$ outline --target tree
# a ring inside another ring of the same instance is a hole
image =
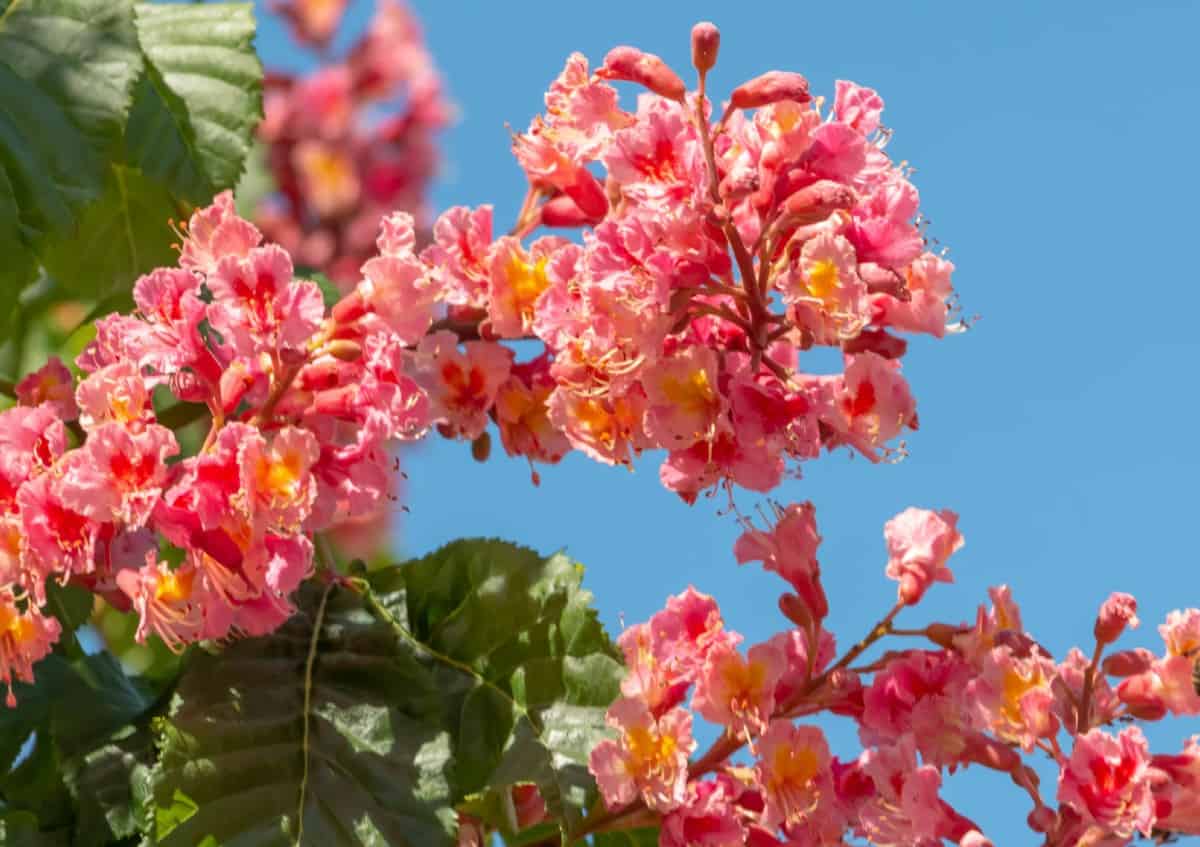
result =
[[[663,486],[689,503],[708,491],[771,493],[790,466],[844,447],[878,463],[917,422],[915,399],[901,371],[908,333],[943,336],[962,327],[950,308],[952,264],[927,248],[909,172],[886,158],[878,93],[844,81],[824,103],[799,73],[774,71],[738,85],[723,104],[706,95],[721,39],[711,23],[692,30],[695,90],[655,55],[617,46],[595,71],[573,53],[514,152],[530,187],[510,232],[495,236],[491,206],[449,209],[432,221],[369,204],[342,148],[321,141],[321,126],[388,77],[389,37],[414,36],[391,6],[338,71],[274,89],[331,112],[298,110],[314,124],[262,127],[288,214],[242,218],[233,200],[258,117],[262,85],[248,8],[14,0],[0,14],[0,237],[9,259],[4,291],[29,315],[53,301],[88,299],[92,337],[68,365],[55,356],[5,388],[17,403],[0,414],[0,679],[9,690],[0,719],[0,841],[21,844],[473,844],[799,844],[990,844],[977,825],[939,796],[943,776],[962,766],[998,770],[1031,800],[1029,824],[1050,845],[1111,844],[1197,831],[1196,741],[1178,755],[1153,755],[1137,722],[1200,712],[1192,677],[1200,610],[1174,613],[1162,628],[1167,650],[1105,652],[1137,618],[1134,598],[1114,593],[1098,612],[1090,646],[1056,662],[1021,625],[1019,609],[1002,586],[969,625],[901,626],[963,545],[954,511],[908,508],[885,525],[886,575],[897,582],[897,601],[857,643],[836,649],[818,558],[821,540],[812,503],[773,504],[760,525],[747,521],[733,554],[783,578],[781,632],[744,650],[713,598],[687,588],[613,642],[597,621],[579,563],[493,539],[463,539],[415,562],[370,564],[345,554],[332,531],[373,514],[393,495],[389,443],[441,434],[487,455],[493,425],[506,454],[548,464],[575,450],[609,466],[661,449]],[[181,656],[146,675],[128,674],[110,652],[86,652],[77,634],[105,607],[136,621],[136,635]],[[811,717],[824,712],[855,722],[863,753],[839,761]],[[839,347],[843,372],[818,377],[799,368],[799,350]],[[1060,773],[1053,798],[1040,787],[1030,757],[1047,756]],[[320,44],[328,23],[291,6],[297,29]],[[436,126],[436,89],[415,73],[423,117]],[[696,756],[696,717],[721,727],[716,742]],[[615,82],[640,88],[636,112],[623,109]],[[356,232],[364,218],[379,232],[366,255]],[[176,256],[166,224],[181,218]],[[366,146],[397,142],[395,126]],[[877,651],[903,637],[922,646]],[[334,244],[319,262],[313,239]]]

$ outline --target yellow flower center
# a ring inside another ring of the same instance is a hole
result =
[[[192,571],[185,572],[169,572],[159,576],[155,590],[155,599],[168,604],[173,604],[185,601],[190,598],[194,576]]]
[[[835,263],[829,259],[823,259],[816,262],[808,272],[807,287],[810,295],[827,303],[838,288],[839,276]]]
[[[626,741],[635,769],[642,772],[655,770],[668,764],[676,750],[676,741],[669,735],[663,735],[646,728],[636,727],[629,730],[626,735]]]
[[[785,744],[775,747],[770,774],[770,781],[776,793],[788,790],[796,791],[806,788],[816,775],[818,768],[818,760],[816,752],[807,747],[798,747]]]
[[[542,257],[531,264],[523,260],[517,255],[513,255],[508,263],[507,274],[510,282],[514,307],[524,317],[531,317],[536,300],[549,285],[546,273],[547,257]]]
[[[674,405],[692,414],[705,414],[715,401],[715,395],[705,370],[701,368],[682,379],[671,376],[664,378],[661,386],[664,394]]]

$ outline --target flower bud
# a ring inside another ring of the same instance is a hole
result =
[[[540,210],[541,216],[540,221],[543,226],[555,228],[572,228],[584,226],[594,220],[581,210],[577,204],[567,195],[563,194],[555,197],[543,204]]]
[[[485,431],[471,442],[471,452],[473,459],[477,462],[482,463],[487,461],[490,455],[491,449],[491,437],[489,433]]]
[[[1118,638],[1127,626],[1137,627],[1139,623],[1136,613],[1137,604],[1135,598],[1128,594],[1114,591],[1103,604],[1100,610],[1094,626],[1094,633],[1097,644],[1110,644]]]
[[[609,211],[608,197],[596,177],[584,168],[579,168],[571,185],[562,190],[588,218],[592,222],[599,222]]]
[[[705,74],[716,64],[720,43],[720,31],[712,22],[699,22],[693,28],[691,34],[691,53],[693,65],[701,75]]]
[[[1126,707],[1128,714],[1137,719],[1148,721],[1157,721],[1167,714],[1167,706],[1161,694],[1161,684],[1154,673],[1148,672],[1127,678],[1118,685],[1116,693],[1119,699]]]
[[[335,322],[341,324],[347,324],[356,320],[367,312],[367,304],[361,292],[355,289],[340,300],[331,308],[331,315]]]
[[[732,93],[730,104],[732,108],[745,109],[757,108],[784,100],[806,103],[811,100],[808,81],[800,74],[792,72],[770,71],[737,87]]]
[[[812,613],[808,606],[797,594],[786,593],[781,595],[778,602],[779,608],[783,615],[799,627],[806,630],[814,621]]]
[[[926,636],[934,643],[946,649],[951,649],[953,646],[954,637],[962,631],[961,628],[942,623],[933,623],[926,627]]]
[[[1135,649],[1117,652],[1109,655],[1103,660],[1102,669],[1106,675],[1122,678],[1136,675],[1149,670],[1156,658],[1154,654],[1145,648],[1135,648]]]
[[[337,339],[328,343],[324,348],[324,352],[341,361],[348,362],[353,362],[359,359],[362,354],[362,347],[358,342],[348,339]]]
[[[1049,807],[1043,805],[1033,810],[1027,817],[1027,822],[1030,828],[1036,832],[1047,833],[1051,831],[1055,825],[1057,819],[1053,810]]]
[[[632,82],[642,85],[651,91],[669,99],[682,102],[686,92],[686,86],[674,71],[659,57],[628,46],[621,46],[612,49],[605,58],[603,66],[596,71],[596,75],[602,79]]]
[[[858,200],[857,194],[849,187],[831,180],[820,180],[794,192],[783,202],[783,212],[791,221],[800,225],[805,225],[824,221],[838,209],[850,210]]]

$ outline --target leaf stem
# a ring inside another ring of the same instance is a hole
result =
[[[296,847],[301,847],[303,840],[304,817],[309,777],[311,710],[313,672],[318,644],[328,599],[336,583],[331,582],[324,591],[315,618],[306,661],[304,678],[302,752],[303,757],[302,774],[300,785],[297,824]]]

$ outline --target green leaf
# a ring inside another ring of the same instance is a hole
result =
[[[0,240],[31,244],[36,237],[72,226],[82,208],[101,194],[105,180],[107,155],[118,146],[130,103],[130,92],[141,68],[130,0],[15,0],[0,17],[0,166],[8,180],[0,185],[0,194],[19,210],[18,230],[14,233],[10,223]]]
[[[65,831],[54,833],[44,833],[40,831],[38,817],[27,811],[6,810],[0,813],[0,845],[7,847],[65,847],[70,843],[68,835]]]
[[[156,267],[175,264],[178,256],[171,244],[177,240],[168,221],[184,216],[185,209],[178,204],[166,187],[135,169],[114,163],[110,170],[104,194],[84,211],[77,226],[70,231],[52,236],[43,251],[44,264],[66,292],[87,299],[100,299],[130,288],[138,276]]]
[[[451,845],[455,837],[455,807],[470,795],[498,794],[516,783],[536,782],[555,814],[575,815],[595,793],[585,763],[593,744],[607,733],[602,715],[619,690],[620,666],[580,584],[582,569],[561,555],[548,558],[499,541],[462,541],[415,562],[380,570],[357,582],[361,589],[305,587],[298,598],[300,612],[272,637],[242,641],[218,656],[197,654],[182,675],[169,718],[158,725],[161,759],[153,774],[155,842],[169,847],[201,843],[270,845],[303,842],[326,845]]]
[[[139,4],[136,8],[136,26],[147,69],[138,82],[126,132],[127,162],[169,188],[176,197],[198,204],[207,203],[217,191],[236,185],[252,144],[253,129],[262,115],[261,87],[262,69],[253,47],[255,24],[250,3],[220,3],[216,4]]]
[[[77,811],[75,847],[102,847],[112,842],[138,834],[145,816],[146,785],[153,754],[152,736],[147,729],[127,727],[120,731],[107,743],[67,763],[65,767],[65,782],[75,801]]]
[[[133,721],[151,706],[150,698],[122,670],[109,654],[94,654],[71,660],[52,653],[35,666],[35,685],[14,684],[17,707],[0,710],[0,770],[7,770],[29,735],[40,727],[47,725],[63,755],[73,756],[91,749],[121,727]]]

